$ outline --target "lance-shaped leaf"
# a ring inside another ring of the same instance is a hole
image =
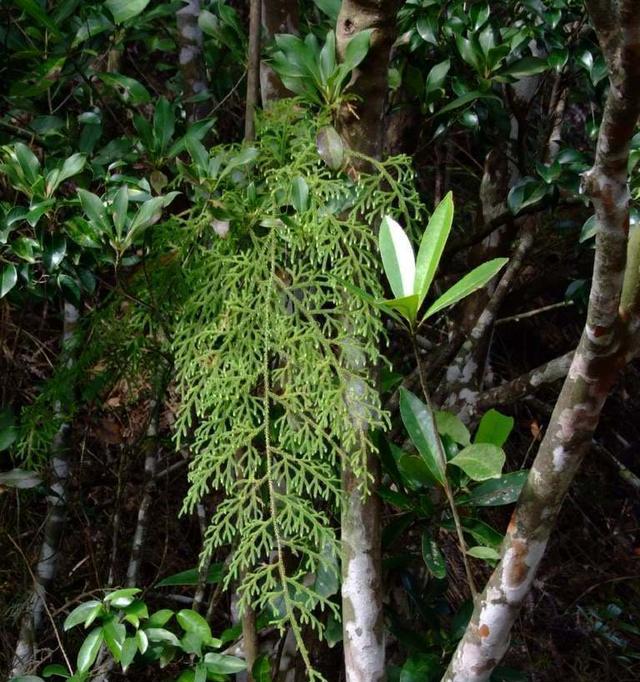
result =
[[[452,194],[450,191],[436,208],[431,217],[422,238],[416,262],[414,293],[418,295],[420,307],[428,292],[436,272],[452,227],[454,208]]]
[[[410,324],[414,323],[417,317],[417,313],[419,308],[419,303],[418,296],[414,294],[413,295],[381,301],[381,307],[387,311],[394,310],[401,314]]]
[[[470,294],[486,285],[509,260],[506,258],[496,258],[480,265],[465,276],[449,289],[432,304],[424,315],[423,320],[428,318],[443,309],[451,306],[458,302]]]
[[[414,294],[414,288],[416,269],[414,253],[408,237],[400,225],[389,216],[385,216],[381,223],[379,235],[379,245],[384,269],[392,291],[396,298],[403,298]]]
[[[429,470],[436,480],[443,486],[446,481],[445,471],[439,455],[440,449],[439,438],[434,417],[430,409],[416,395],[401,387],[400,392],[400,409],[402,420],[413,443],[422,457]]]

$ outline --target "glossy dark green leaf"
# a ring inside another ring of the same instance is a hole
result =
[[[365,58],[369,50],[371,38],[373,31],[372,29],[367,29],[358,32],[350,39],[345,48],[344,53],[344,57],[342,63],[344,67],[350,71],[357,67]]]
[[[63,665],[57,664],[49,664],[43,669],[42,674],[43,677],[46,678],[53,676],[68,678],[72,676],[67,669]]]
[[[86,637],[77,655],[77,668],[79,672],[88,672],[95,661],[103,641],[103,634],[102,627],[96,627]]]
[[[130,605],[134,600],[135,596],[142,591],[138,588],[124,588],[113,591],[107,594],[104,599],[105,603],[109,603],[115,608],[124,608]]]
[[[157,102],[154,114],[153,125],[153,134],[159,149],[162,153],[166,150],[173,137],[175,129],[175,118],[173,108],[171,104],[165,97],[161,97]]]
[[[55,36],[60,37],[62,35],[60,30],[52,20],[48,14],[43,10],[42,5],[35,0],[13,0],[15,5],[21,9],[30,16],[42,26],[52,32]]]
[[[212,637],[210,627],[205,619],[195,611],[190,609],[183,609],[176,614],[177,621],[186,632],[193,632],[204,642],[208,642]]]
[[[510,504],[516,502],[525,483],[528,475],[528,470],[522,470],[503,475],[502,477],[490,480],[472,489],[470,494],[460,497],[458,503],[462,505],[466,504],[476,506],[501,506]]]
[[[156,584],[157,587],[170,586],[192,586],[198,584],[198,570],[194,568],[167,577]],[[222,580],[224,573],[224,564],[220,563],[210,565],[207,576],[207,584],[214,584],[218,583]]]
[[[136,637],[129,637],[123,642],[120,657],[120,662],[123,672],[126,672],[129,666],[130,666],[134,659],[138,650],[138,643]]]
[[[5,263],[0,266],[0,299],[5,296],[13,289],[17,282],[17,271],[15,267],[12,263]]]
[[[114,617],[104,623],[102,628],[104,640],[115,661],[120,663],[122,649],[126,636],[126,629],[124,625],[118,622]]]
[[[298,213],[302,213],[308,209],[309,203],[309,189],[307,183],[303,177],[299,176],[293,179],[291,189],[292,204]]]
[[[433,477],[443,486],[446,480],[444,468],[439,456],[439,447],[437,431],[434,416],[425,404],[416,396],[401,386],[400,391],[400,410],[403,422],[412,441]]]
[[[345,153],[344,146],[342,139],[333,126],[325,126],[319,130],[316,139],[316,145],[319,155],[329,168],[333,170],[339,170],[343,165]]]
[[[549,68],[547,59],[545,59],[533,56],[529,56],[518,60],[508,66],[500,72],[500,75],[507,75],[517,79],[542,73]]]
[[[206,654],[204,661],[207,668],[211,673],[226,674],[232,674],[246,670],[246,664],[244,660],[237,657],[212,652]]]
[[[436,578],[441,579],[445,578],[447,573],[446,562],[435,540],[430,532],[425,530],[422,535],[422,554],[425,564],[432,575]]]
[[[64,259],[67,249],[67,243],[65,237],[60,234],[54,234],[45,240],[43,252],[43,262],[47,270],[51,272],[57,269]]]
[[[100,601],[92,600],[81,604],[72,610],[65,620],[63,626],[65,631],[66,631],[80,624],[84,624],[90,615],[95,611],[96,607],[103,605]]]
[[[399,678],[399,682],[435,682],[440,679],[443,670],[438,656],[434,654],[414,653],[407,660],[402,667]]]

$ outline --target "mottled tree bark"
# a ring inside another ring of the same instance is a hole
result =
[[[385,659],[381,567],[381,525],[379,500],[375,494],[379,473],[379,464],[375,455],[368,453],[367,466],[373,482],[368,484],[368,495],[364,498],[361,491],[366,485],[345,461],[343,468],[342,538],[343,548],[342,571],[343,576],[342,591],[343,641],[346,682],[379,682],[385,678]],[[389,55],[395,36],[395,18],[398,2],[343,0],[336,29],[338,54],[342,58],[347,42],[359,31],[373,28],[370,51],[353,76],[348,91],[357,98],[339,112],[337,124],[347,147],[377,159],[382,155],[383,132],[383,117],[387,100]],[[366,412],[358,402],[364,391],[356,379],[349,389],[349,407],[357,429],[366,429],[367,425],[362,416]],[[362,358],[351,358],[360,370]],[[357,164],[359,170],[366,170],[366,164]]]
[[[176,12],[176,18],[180,51],[179,56],[180,71],[182,76],[184,97],[187,99],[202,95],[208,91],[208,85],[202,49],[203,35],[198,23],[201,10],[200,0],[187,0],[185,6]],[[209,107],[206,102],[187,102],[186,107],[188,116],[191,121],[202,119],[206,117]]]
[[[261,43],[261,0],[251,0],[250,5],[249,30],[249,41],[247,65],[247,82],[245,116],[245,132],[244,137],[245,141],[251,141],[255,139],[255,112],[259,98],[260,78],[259,80]]]
[[[56,577],[60,547],[66,518],[68,481],[70,473],[69,450],[70,425],[66,422],[61,424],[53,440],[50,479],[51,494],[47,497],[48,511],[39,558],[35,571],[36,583],[26,605],[20,628],[19,636],[14,655],[11,677],[23,675],[27,672],[34,659],[38,631],[42,624],[46,594]],[[63,353],[67,355],[66,361],[70,366],[73,361],[73,356],[69,347],[76,330],[79,313],[77,307],[65,302],[63,316]],[[62,405],[57,405],[56,410],[60,415],[63,410]]]
[[[475,605],[473,616],[444,677],[444,682],[482,682],[488,679],[508,648],[510,632],[524,599],[531,587],[565,495],[589,447],[605,401],[620,370],[636,352],[639,321],[638,273],[634,240],[628,240],[629,218],[629,193],[627,185],[627,166],[630,142],[640,113],[640,20],[635,3],[587,0],[587,5],[609,67],[610,86],[598,141],[594,166],[584,177],[584,189],[593,201],[598,224],[593,278],[585,327],[551,420],[508,528],[500,562]],[[622,284],[627,260],[632,270]]]

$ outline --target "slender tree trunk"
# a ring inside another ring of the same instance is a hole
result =
[[[188,0],[183,8],[176,12],[176,19],[178,31],[178,40],[180,48],[179,57],[180,71],[182,75],[184,95],[187,100],[208,93],[208,85],[202,49],[203,35],[198,23],[201,10],[200,0]],[[205,101],[201,102],[188,102],[186,106],[189,120],[198,120],[206,117],[210,105]]]
[[[640,112],[640,16],[635,3],[624,1],[588,0],[587,5],[609,68],[610,86],[598,141],[594,166],[584,177],[584,189],[593,201],[598,223],[593,279],[585,328],[547,430],[508,528],[502,550],[501,560],[477,602],[469,625],[443,678],[444,682],[485,682],[508,649],[510,632],[524,599],[531,587],[566,493],[590,445],[605,401],[621,369],[636,352],[640,322],[639,273],[635,239],[628,240],[629,220],[629,198],[627,170],[630,143]]]
[[[58,557],[62,540],[67,510],[67,494],[70,471],[69,452],[70,424],[62,422],[53,440],[52,447],[50,494],[47,498],[48,506],[48,514],[44,528],[44,535],[35,572],[36,583],[28,600],[25,612],[21,622],[19,637],[14,654],[11,677],[25,674],[33,661],[37,643],[37,635],[42,623],[47,591],[55,579],[58,566]],[[77,307],[65,302],[63,316],[63,353],[69,367],[73,362],[73,356],[70,344],[76,329],[79,314]],[[55,407],[58,415],[63,414],[63,406],[59,404]]]
[[[249,38],[247,69],[247,85],[245,115],[245,140],[250,141],[255,139],[255,111],[259,100],[260,74],[261,30],[261,0],[251,0],[250,5]]]
[[[264,39],[267,43],[272,40],[275,35],[284,33],[297,34],[299,26],[299,5],[298,0],[262,0],[262,26]],[[292,95],[292,93],[285,88],[280,79],[267,62],[261,61],[260,66],[260,89],[263,108],[267,107],[269,103]]]
[[[362,493],[364,483],[345,461],[343,472],[342,540],[343,546],[342,572],[343,576],[342,590],[343,640],[346,682],[377,682],[385,678],[385,655],[383,617],[381,563],[380,504],[375,492],[379,475],[377,459],[370,452],[366,461],[373,481],[365,498]],[[370,51],[362,65],[353,75],[349,91],[358,98],[339,112],[338,124],[341,135],[349,147],[372,157],[381,157],[383,138],[383,118],[385,111],[388,86],[387,78],[390,49],[395,37],[396,2],[343,0],[336,29],[338,52],[341,58],[349,39],[362,30],[373,29]],[[356,428],[367,429],[367,424],[362,422],[362,410],[357,401],[363,389],[355,383],[349,390],[351,411]],[[362,359],[352,358],[356,364]]]

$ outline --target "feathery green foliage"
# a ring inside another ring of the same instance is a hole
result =
[[[422,212],[407,159],[394,158],[379,164],[380,174],[370,175],[331,171],[322,161],[316,148],[316,133],[328,121],[310,115],[293,101],[280,102],[262,116],[256,149],[215,149],[205,158],[200,149],[190,149],[194,162],[185,172],[196,178],[204,200],[191,220],[191,241],[185,245],[184,277],[191,292],[176,324],[174,347],[178,384],[182,402],[176,430],[180,442],[190,439],[194,458],[190,474],[191,487],[183,508],[188,512],[214,488],[225,492],[208,530],[205,553],[223,545],[235,545],[226,581],[240,581],[241,603],[269,609],[278,626],[290,625],[301,643],[298,623],[308,623],[321,630],[315,607],[334,606],[303,583],[305,576],[328,564],[337,543],[331,519],[339,504],[339,462],[344,457],[365,481],[365,456],[374,447],[369,435],[388,421],[366,368],[379,363],[379,342],[383,331],[378,313],[336,283],[343,280],[372,293],[380,290],[374,227],[387,210],[400,207],[415,219]],[[356,390],[370,430],[359,431],[348,409],[350,391]],[[363,360],[358,367],[351,360],[354,356]]]

